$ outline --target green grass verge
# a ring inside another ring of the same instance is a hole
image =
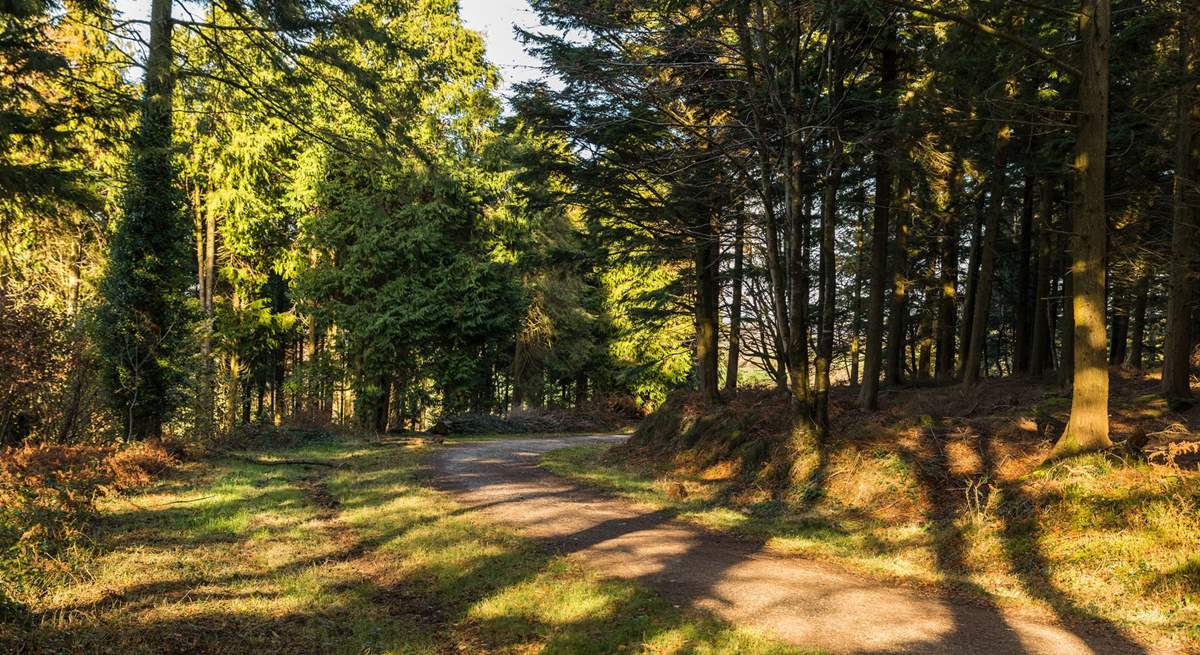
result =
[[[512,531],[493,524],[423,484],[418,472],[427,450],[347,440],[251,454],[259,458],[319,460],[336,464],[336,468],[257,464],[234,458],[193,466],[135,497],[105,499],[95,533],[95,558],[73,574],[73,580],[50,587],[36,597],[20,599],[32,610],[24,624],[0,624],[0,651],[23,653],[583,653],[804,653],[700,614],[676,608],[636,583],[605,579],[570,557],[552,557]]]

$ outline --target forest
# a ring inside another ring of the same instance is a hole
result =
[[[809,653],[1200,653],[1200,410],[1192,385],[1200,364],[1200,11],[1190,0],[531,0],[511,34],[538,67],[512,82],[456,0],[146,0],[8,0],[0,8],[0,650],[16,652]],[[821,582],[723,588],[738,567],[768,556]],[[626,562],[602,546],[624,544],[613,515],[649,542],[684,545],[677,560],[627,544]],[[783,606],[823,607],[842,627],[818,630],[820,617]],[[828,601],[862,584],[876,599]],[[593,526],[572,514],[580,497],[597,513]]]

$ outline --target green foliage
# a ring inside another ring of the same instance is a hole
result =
[[[669,391],[683,385],[692,371],[692,359],[688,345],[694,334],[694,325],[687,315],[669,309],[673,296],[671,290],[677,287],[682,272],[677,267],[627,264],[623,266],[613,265],[604,274],[606,293],[607,312],[611,317],[615,334],[609,345],[609,354],[619,368],[617,375],[644,405],[656,406],[664,402]]]
[[[5,336],[0,339],[0,360],[5,361],[9,380],[19,381],[0,403],[0,437],[8,443],[24,438],[70,440],[92,437],[107,430],[109,421],[95,393],[94,341],[90,338],[109,229],[118,214],[133,87],[123,77],[125,57],[108,37],[113,24],[107,2],[69,3],[64,7],[22,2],[0,8],[0,253],[0,290]]]
[[[336,325],[336,343],[346,365],[362,422],[376,421],[376,407],[395,382],[414,393],[424,380],[432,381],[445,411],[494,410],[496,361],[509,351],[523,302],[512,264],[500,256],[496,224],[488,209],[500,186],[502,172],[488,169],[484,150],[497,114],[491,91],[494,74],[484,63],[478,37],[461,26],[453,3],[428,3],[419,11],[401,11],[385,3],[364,3],[354,13],[388,36],[388,40],[329,44],[348,61],[371,65],[360,72],[381,80],[378,92],[354,103],[333,97],[318,107],[318,115],[349,142],[367,145],[365,150],[349,154],[332,144],[313,142],[301,154],[290,198],[292,206],[305,209],[298,228],[296,292],[300,307],[316,325]],[[373,129],[377,126],[358,111],[360,103],[369,103],[372,112],[412,118],[389,128],[410,149],[397,151]],[[422,79],[420,85],[388,83],[394,76]]]
[[[45,13],[21,14],[38,3],[0,11],[0,195],[0,242],[7,256],[0,258],[0,284],[11,297],[73,316],[94,307],[95,284],[103,264],[103,244],[117,209],[124,150],[132,106],[132,87],[122,79],[123,57],[107,37],[111,22],[106,4],[80,6],[73,3],[53,20]],[[46,64],[36,66],[29,57]]]

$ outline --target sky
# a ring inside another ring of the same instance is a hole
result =
[[[470,28],[482,33],[485,39],[488,60],[499,67],[503,80],[503,87],[506,91],[512,84],[538,78],[542,73],[538,70],[538,60],[525,53],[522,46],[513,35],[513,25],[528,29],[539,27],[539,21],[526,0],[459,0],[462,20]]]
[[[540,77],[537,60],[526,54],[513,33],[513,26],[517,25],[527,29],[538,27],[539,21],[526,0],[459,0],[461,17],[466,26],[483,34],[486,44],[488,60],[499,68],[502,76],[502,92],[507,92],[513,84]],[[150,0],[115,0],[115,6],[126,18],[145,19],[149,14]]]

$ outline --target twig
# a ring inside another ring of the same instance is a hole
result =
[[[177,504],[196,502],[216,497],[214,494],[200,497],[188,499],[183,499],[166,502],[150,506],[151,507],[162,507]]]

